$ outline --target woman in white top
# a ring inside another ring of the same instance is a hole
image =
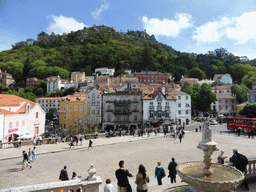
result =
[[[110,179],[106,179],[106,183],[104,187],[104,192],[114,192],[114,188],[112,184],[111,185],[111,180]]]

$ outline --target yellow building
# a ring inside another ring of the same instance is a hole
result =
[[[85,99],[86,101],[86,96],[71,96],[67,97],[63,97],[63,98],[60,102],[59,120],[61,128],[65,130],[72,128],[76,130],[76,132],[79,130],[84,129],[85,121],[85,110],[86,106]]]
[[[75,81],[76,82],[80,81],[83,82],[85,81],[85,72],[72,72],[71,75],[71,80]]]

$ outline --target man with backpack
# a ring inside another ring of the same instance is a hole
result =
[[[234,163],[234,166],[239,170],[242,172],[245,172],[246,168],[247,164],[248,166],[248,161],[247,157],[239,153],[238,153],[237,149],[233,149],[233,156],[230,158],[230,162]],[[245,178],[241,185],[243,188],[249,191],[249,187],[247,182]]]

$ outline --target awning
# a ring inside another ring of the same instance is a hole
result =
[[[158,123],[158,121],[152,121],[149,123]]]
[[[35,137],[32,135],[25,135],[18,137],[18,139],[29,139]]]
[[[167,121],[163,121],[165,122],[162,124],[167,125],[168,125],[172,123],[173,122],[169,120],[165,120]]]
[[[16,134],[20,136],[23,135],[28,134],[30,131],[25,128],[27,127],[20,127],[18,128],[13,128],[8,130],[8,134]]]

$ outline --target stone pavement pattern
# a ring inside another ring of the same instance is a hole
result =
[[[131,172],[136,175],[139,164],[143,164],[146,168],[151,180],[149,184],[149,191],[154,191],[159,192],[176,185],[170,183],[168,178],[163,178],[163,186],[157,186],[157,182],[154,178],[154,170],[157,162],[160,161],[166,170],[170,160],[174,156],[178,163],[193,161],[203,160],[203,153],[195,147],[202,138],[202,133],[188,132],[185,136],[181,143],[173,138],[164,138],[162,134],[158,136],[151,135],[150,139],[145,137],[141,138],[129,136],[106,139],[98,139],[94,141],[92,150],[87,151],[88,141],[83,141],[83,147],[75,150],[69,149],[68,143],[38,146],[38,153],[46,153],[37,157],[37,161],[32,164],[32,169],[27,169],[21,171],[21,151],[29,148],[29,145],[20,149],[6,149],[0,150],[0,159],[11,157],[20,156],[20,157],[12,159],[0,161],[0,189],[3,188],[58,181],[59,174],[64,165],[68,165],[69,178],[74,170],[81,177],[87,177],[87,170],[92,162],[97,171],[97,175],[101,176],[104,182],[107,177],[111,179],[114,186],[116,187],[115,171],[118,167],[119,160],[124,159],[126,168]],[[225,151],[225,155],[229,157],[232,155],[232,149],[236,148],[242,153],[249,157],[255,157],[255,153],[256,141],[241,137],[239,138],[226,135],[213,134],[213,139],[217,144],[218,148]],[[213,160],[215,163],[219,152],[213,153]],[[130,182],[135,191],[134,178],[130,178]],[[181,184],[179,177],[176,184]]]

